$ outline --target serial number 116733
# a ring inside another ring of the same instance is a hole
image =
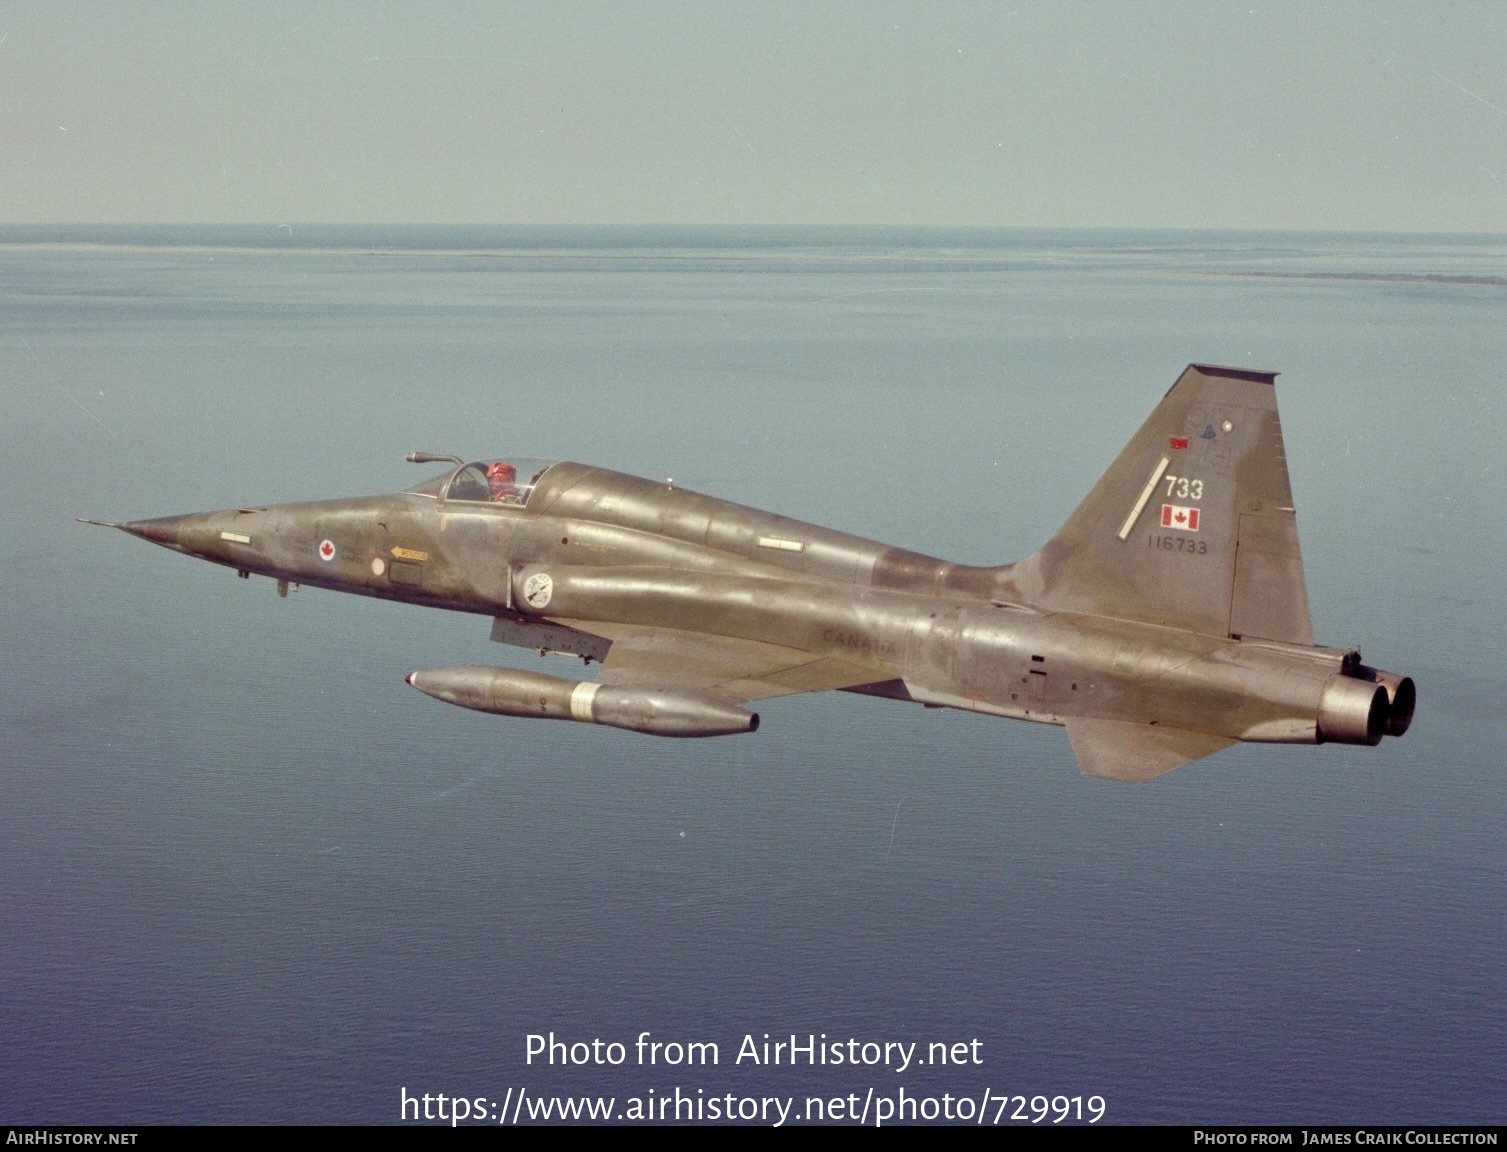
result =
[[[1207,554],[1207,542],[1202,540],[1196,540],[1185,537],[1177,537],[1162,535],[1148,534],[1148,547],[1162,550],[1180,552],[1187,554]]]

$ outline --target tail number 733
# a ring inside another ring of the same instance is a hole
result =
[[[1185,477],[1180,477],[1168,474],[1164,479],[1168,486],[1166,496],[1198,501],[1202,499],[1204,485],[1202,480]]]

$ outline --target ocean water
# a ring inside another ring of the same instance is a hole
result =
[[[79,228],[3,226],[0,248],[0,1120],[24,1122],[399,1121],[401,1090],[496,1102],[529,1095],[762,1096],[1099,1095],[1113,1122],[1492,1122],[1507,1112],[1507,754],[1507,533],[1507,239],[1412,236],[887,230]],[[405,450],[591,461],[965,562],[1006,563],[1043,544],[1190,360],[1275,369],[1317,636],[1418,680],[1419,712],[1409,736],[1372,748],[1239,746],[1140,788],[1080,777],[1062,730],[835,694],[767,701],[755,736],[681,742],[448,709],[401,683],[415,667],[492,661],[569,675],[578,665],[489,644],[487,620],[309,590],[278,600],[271,585],[77,523],[392,490],[418,480]],[[735,1060],[744,1037],[979,1044],[962,1066],[770,1066]],[[527,1063],[526,1036],[625,1044],[621,1066]],[[717,1066],[638,1065],[635,1039],[718,1044]]]

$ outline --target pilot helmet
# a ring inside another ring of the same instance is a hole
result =
[[[495,461],[487,466],[485,474],[489,480],[511,483],[515,481],[517,475],[515,466],[505,461]]]

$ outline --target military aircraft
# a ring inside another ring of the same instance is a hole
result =
[[[260,507],[106,524],[176,551],[276,581],[281,596],[295,583],[489,616],[492,640],[600,664],[597,679],[580,681],[509,668],[458,666],[413,672],[406,683],[438,699],[483,712],[601,724],[664,736],[713,736],[755,731],[760,717],[739,705],[762,699],[831,689],[1064,726],[1081,770],[1093,776],[1141,783],[1239,742],[1376,744],[1408,730],[1417,701],[1412,679],[1363,665],[1359,650],[1315,646],[1274,386],[1275,373],[1194,363],[1187,368],[1055,537],[1031,557],[999,568],[955,564],[657,482],[574,463],[409,454],[412,463],[446,463],[445,471],[402,493]]]

